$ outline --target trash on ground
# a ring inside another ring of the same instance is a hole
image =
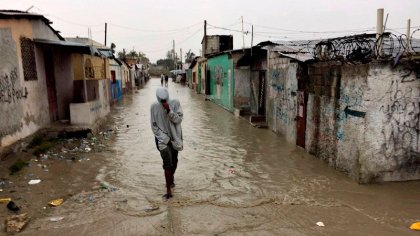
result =
[[[159,206],[151,206],[149,207],[144,209],[145,212],[151,212],[159,209]]]
[[[420,230],[420,222],[416,222],[412,224],[411,223],[410,229],[415,230]]]
[[[0,198],[0,203],[9,203],[11,200],[11,198]]]
[[[236,170],[235,172],[235,169],[231,168],[229,169],[229,173],[234,174],[235,174]]]
[[[111,186],[106,185],[105,183],[101,183],[99,189],[102,190],[108,190],[108,192],[114,192],[118,190],[119,189]]]
[[[86,147],[85,150],[85,152],[90,152],[92,149],[90,147]]]
[[[4,191],[2,190],[4,189],[0,189],[0,192]]]
[[[20,210],[20,209],[13,201],[9,201],[7,205],[7,208],[12,211],[16,212]]]
[[[65,218],[60,216],[58,217],[51,217],[48,219],[52,222],[56,222],[60,221],[64,219]]]
[[[25,213],[18,215],[14,215],[7,218],[5,222],[6,224],[6,232],[9,234],[13,234],[21,232],[22,230],[26,225],[29,222],[30,218],[27,213]]]
[[[316,225],[320,227],[324,227],[326,225],[322,222],[317,222]]]
[[[36,180],[31,180],[27,183],[30,185],[33,185],[38,184],[42,181],[39,179],[34,179]]]
[[[53,207],[60,206],[64,201],[64,199],[60,198],[61,199],[57,199],[49,201],[48,204],[51,206],[55,206]]]

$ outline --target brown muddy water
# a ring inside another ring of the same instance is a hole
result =
[[[370,185],[359,185],[319,160],[273,133],[268,129],[257,129],[211,102],[186,87],[170,82],[169,86],[170,96],[180,100],[184,113],[183,129],[185,149],[180,153],[178,169],[175,178],[176,186],[173,199],[167,202],[162,199],[165,189],[161,159],[155,145],[150,126],[150,104],[156,100],[155,91],[160,85],[159,79],[151,79],[144,89],[135,94],[126,96],[123,101],[114,108],[111,114],[118,130],[109,163],[103,167],[96,179],[118,189],[110,192],[96,191],[81,193],[54,210],[51,216],[62,216],[66,218],[58,222],[51,222],[48,217],[34,220],[21,235],[237,235],[419,235],[409,229],[410,224],[420,220],[420,182],[391,183]],[[315,224],[320,221],[326,226],[321,228]]]

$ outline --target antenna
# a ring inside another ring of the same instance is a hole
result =
[[[34,6],[35,5],[31,5],[25,12],[29,12]]]

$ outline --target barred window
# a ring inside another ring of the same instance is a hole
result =
[[[21,48],[22,61],[24,76],[24,80],[27,81],[33,80],[37,80],[36,62],[35,59],[34,45],[33,41],[28,38],[22,37],[20,38]]]

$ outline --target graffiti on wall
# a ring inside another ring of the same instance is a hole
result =
[[[271,72],[271,87],[277,91],[279,92],[284,91],[284,82],[281,78],[283,73],[282,72],[281,70],[277,69],[272,69]]]
[[[285,125],[294,125],[294,119],[297,113],[296,96],[296,92],[297,84],[296,79],[290,78],[286,78],[288,69],[283,69],[273,68],[271,71],[270,82],[269,84],[271,87],[270,99],[274,99],[274,112],[275,118]]]
[[[19,102],[19,100],[26,99],[28,95],[28,92],[26,87],[24,88],[20,88],[18,81],[17,83],[18,77],[17,69],[15,66],[10,72],[6,73],[0,74],[0,103],[9,103],[7,104]]]
[[[382,103],[378,110],[385,115],[383,121],[384,127],[382,131],[384,142],[382,145],[382,153],[388,158],[395,157],[412,156],[413,153],[420,154],[420,136],[420,95],[418,90],[413,89],[417,85],[417,81],[413,80],[409,83],[402,78],[400,79],[396,79],[391,81],[383,97],[379,98]],[[401,86],[403,82],[405,86]]]
[[[223,85],[223,78],[224,76],[223,71],[223,67],[219,65],[216,65],[214,68],[214,74],[215,84],[220,85],[224,86]]]
[[[19,62],[16,49],[17,47],[16,41],[12,38],[12,32],[11,28],[0,28],[0,50],[1,54],[0,61],[0,117],[1,115],[0,124],[0,146],[2,141],[2,138],[8,135],[14,134],[22,129],[22,120],[24,117],[24,105],[23,101],[28,97],[28,92],[27,88],[22,86],[23,77],[19,71]]]
[[[363,91],[360,85],[356,84],[354,80],[349,81],[350,84],[344,84],[340,85],[340,89],[339,108],[336,109],[337,118],[336,129],[336,137],[337,141],[344,141],[345,137],[345,133],[343,129],[344,124],[351,118],[365,118],[366,112],[360,110],[362,109],[363,95]]]

